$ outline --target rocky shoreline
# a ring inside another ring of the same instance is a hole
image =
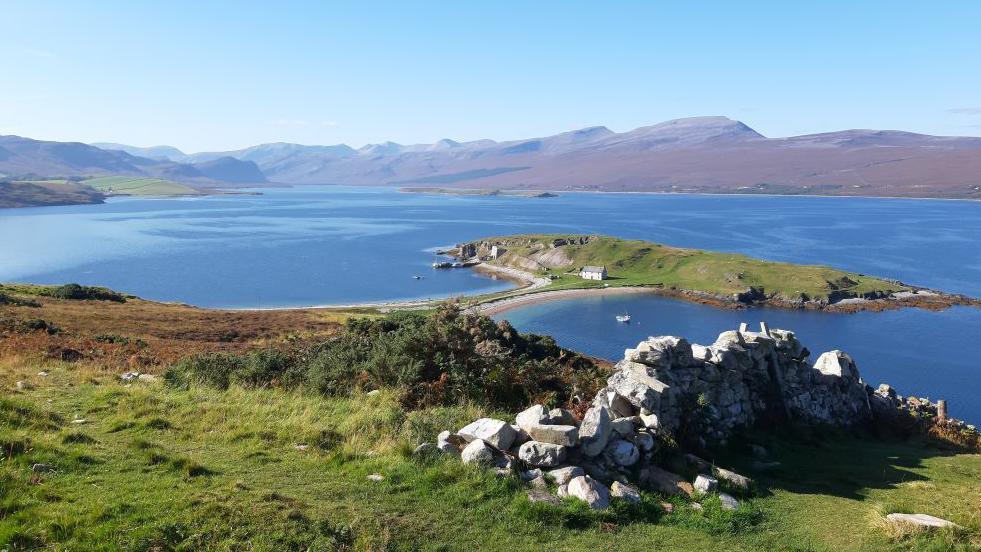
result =
[[[961,295],[952,295],[923,289],[920,293],[888,296],[870,299],[861,298],[845,299],[834,303],[818,302],[797,302],[771,297],[748,301],[742,301],[729,296],[716,295],[704,292],[654,286],[622,286],[603,288],[590,287],[556,290],[540,289],[545,286],[524,287],[505,297],[493,299],[480,304],[477,309],[484,314],[499,314],[522,306],[548,301],[595,295],[620,295],[646,293],[678,299],[723,309],[738,310],[760,307],[766,307],[793,310],[817,310],[835,313],[879,312],[904,308],[917,308],[939,311],[955,306],[968,306],[981,307],[981,300]],[[521,282],[527,284],[532,275],[526,276]],[[489,265],[477,265],[486,269]]]

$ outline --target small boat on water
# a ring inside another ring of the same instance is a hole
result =
[[[421,280],[423,277],[419,275],[415,275],[414,274],[413,279],[417,280]]]
[[[630,315],[626,313],[625,313],[621,315],[617,315],[616,318],[617,322],[622,323],[630,323],[631,319]]]

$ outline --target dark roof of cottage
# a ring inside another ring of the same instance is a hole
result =
[[[604,266],[585,266],[580,270],[583,272],[602,272],[606,270]]]

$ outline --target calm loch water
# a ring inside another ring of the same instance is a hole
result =
[[[738,252],[772,260],[825,264],[981,297],[981,202],[846,198],[595,194],[564,194],[556,198],[475,197],[405,194],[389,188],[328,187],[268,188],[262,195],[167,199],[116,198],[103,205],[0,210],[0,281],[98,284],[157,300],[181,301],[204,306],[240,308],[360,303],[481,293],[508,288],[508,283],[482,278],[467,270],[431,270],[432,248],[489,235],[528,232],[599,233],[664,242],[672,245]],[[981,422],[981,376],[973,344],[981,338],[981,309],[953,309],[938,314],[914,310],[846,315],[784,311],[731,312],[654,297],[632,296],[582,299],[530,306],[503,314],[521,329],[553,334],[563,345],[613,359],[646,335],[668,333],[706,342],[742,321],[794,329],[815,354],[835,347],[852,353],[870,382],[888,381],[906,392],[951,400],[953,412]],[[617,324],[612,316],[628,309],[636,321],[627,328]]]

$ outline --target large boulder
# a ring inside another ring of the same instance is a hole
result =
[[[693,486],[696,491],[703,493],[711,493],[718,489],[718,481],[716,478],[699,474],[695,480]]]
[[[584,470],[578,466],[565,466],[567,467],[558,468],[548,471],[546,475],[555,481],[556,485],[566,485],[572,479],[579,476],[585,475]]]
[[[471,442],[477,439],[483,440],[488,444],[500,450],[506,450],[510,448],[516,436],[516,433],[511,425],[503,421],[490,418],[481,418],[459,430],[457,433],[467,441]]]
[[[640,472],[639,477],[640,483],[656,491],[667,495],[691,497],[694,493],[694,489],[691,483],[690,483],[680,476],[653,465],[644,467]]]
[[[560,466],[564,461],[567,455],[567,450],[564,446],[534,441],[528,441],[520,446],[518,454],[519,458],[528,464],[535,467],[551,468]]]
[[[529,427],[549,423],[549,414],[543,405],[534,405],[516,415],[516,424],[523,430],[527,432]]]
[[[720,480],[725,480],[731,485],[744,491],[748,491],[754,482],[749,478],[727,469],[719,467],[714,467],[712,470],[713,475]]]
[[[576,426],[568,425],[532,425],[522,429],[527,432],[531,439],[535,441],[565,446],[575,446],[578,440],[579,430]]]
[[[548,411],[549,424],[556,425],[578,425],[579,422],[574,414],[569,410],[562,408],[555,408]]]
[[[579,437],[580,453],[591,457],[598,456],[605,448],[609,439],[612,429],[609,409],[604,406],[595,406],[586,411],[579,428]]]
[[[461,453],[461,458],[464,463],[473,463],[491,465],[494,459],[493,451],[483,440],[477,439],[471,442],[465,447]]]
[[[579,476],[570,480],[566,488],[567,494],[584,501],[588,504],[590,508],[598,510],[603,510],[609,507],[609,489],[603,484],[588,476]]]
[[[605,454],[614,464],[626,467],[635,464],[639,458],[639,451],[633,443],[622,439],[615,439],[609,442],[605,450]]]
[[[610,488],[611,496],[619,498],[632,503],[637,503],[641,502],[641,497],[638,490],[631,486],[623,484],[618,481],[614,481]]]
[[[814,364],[814,368],[825,375],[840,377],[846,379],[858,379],[858,371],[854,361],[849,355],[838,350],[833,350],[822,354]]]
[[[658,337],[651,337],[641,343],[634,349],[626,349],[624,359],[658,368],[674,365],[686,366],[692,363],[693,359],[692,347],[685,339],[673,336],[660,336]]]
[[[616,365],[616,371],[607,381],[609,388],[625,399],[635,407],[652,412],[658,412],[661,396],[670,386],[648,374],[644,365],[624,360]]]

